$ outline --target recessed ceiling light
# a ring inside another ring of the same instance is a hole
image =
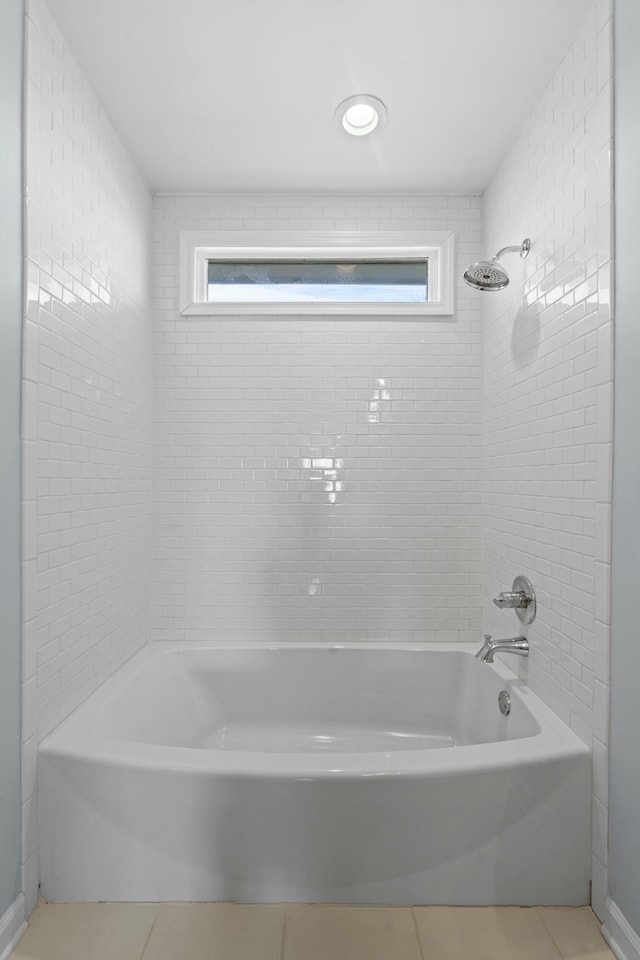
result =
[[[354,136],[363,136],[371,133],[385,122],[387,114],[384,104],[376,97],[362,94],[353,96],[342,102],[336,110],[335,118],[341,128],[348,133]]]

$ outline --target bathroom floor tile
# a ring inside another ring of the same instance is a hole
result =
[[[11,960],[139,960],[159,910],[159,906],[153,904],[85,903],[44,903],[31,916],[28,927],[11,955]]]
[[[143,955],[143,960],[280,960],[284,909],[282,905],[215,903],[175,903],[162,906]]]
[[[600,934],[600,924],[590,908],[446,907],[355,907],[332,905],[252,905],[224,903],[128,904],[43,903],[34,913],[10,960],[616,960]]]
[[[401,907],[376,908],[321,905],[290,905],[286,911],[283,960],[421,960],[420,952],[411,908]]]
[[[540,914],[533,909],[514,907],[416,907],[414,911],[424,960],[561,960],[561,955]]]
[[[572,908],[558,907],[536,908],[553,939],[563,960],[615,960],[614,955],[609,948],[600,931],[600,923],[590,907]]]

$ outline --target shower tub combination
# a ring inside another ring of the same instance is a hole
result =
[[[381,644],[325,645],[241,645],[152,643],[137,654],[43,742],[39,753],[42,893],[48,900],[129,901],[201,900],[288,901],[401,904],[584,904],[589,902],[589,752],[583,743],[502,663],[481,664],[465,646]],[[511,713],[501,715],[497,695],[505,688],[511,699]]]

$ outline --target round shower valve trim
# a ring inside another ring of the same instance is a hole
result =
[[[529,579],[524,576],[520,575],[514,579],[511,592],[501,592],[492,602],[501,609],[514,609],[521,622],[529,625],[536,617],[536,601],[535,592]]]

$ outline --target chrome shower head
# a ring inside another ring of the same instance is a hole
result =
[[[509,283],[509,275],[505,268],[498,262],[500,257],[507,252],[519,252],[521,259],[526,259],[530,250],[530,241],[527,237],[520,246],[508,246],[503,248],[489,261],[480,261],[470,266],[464,274],[464,279],[470,286],[483,291],[491,291],[504,289]]]
[[[507,271],[499,263],[495,257],[490,261],[480,261],[470,266],[464,274],[464,278],[467,283],[474,288],[486,291],[489,290],[499,290],[505,288],[509,282],[509,277]]]

